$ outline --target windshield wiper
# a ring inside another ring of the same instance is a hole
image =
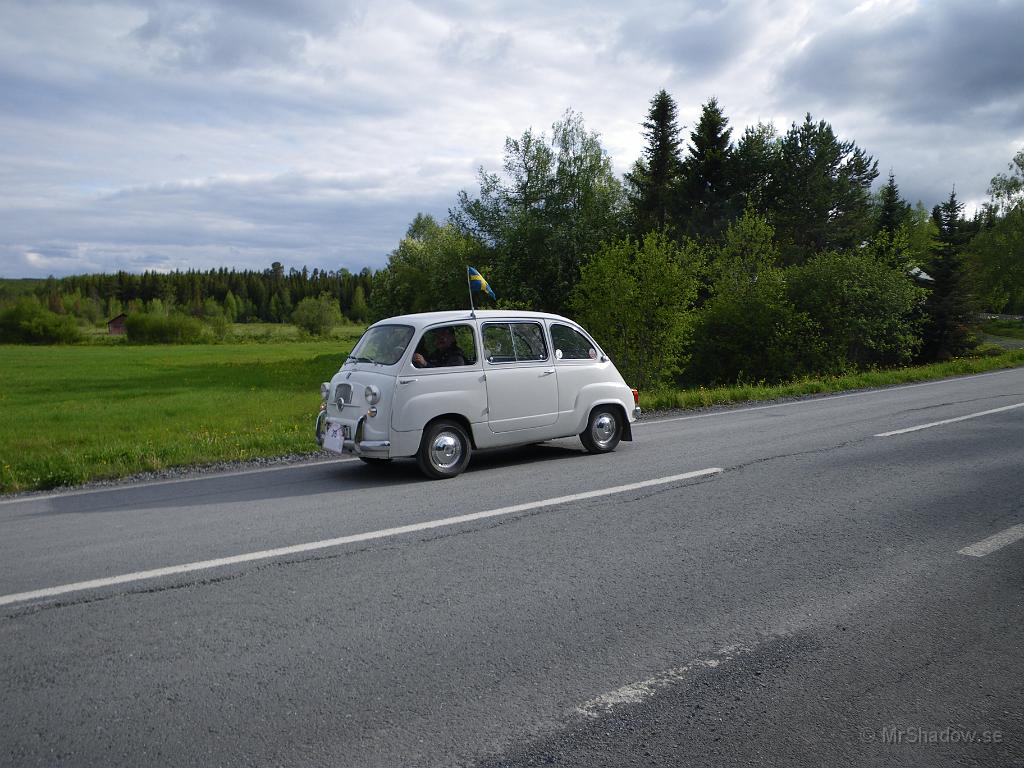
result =
[[[353,356],[349,355],[344,362],[371,363],[376,364],[376,361],[370,358]]]

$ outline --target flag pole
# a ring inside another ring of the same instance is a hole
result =
[[[467,287],[469,291],[469,295],[471,308],[471,313],[470,317],[475,319],[475,308],[473,303],[472,288],[472,284],[470,278],[470,269],[468,265],[467,265],[466,269]]]

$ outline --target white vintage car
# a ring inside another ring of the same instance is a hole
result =
[[[630,389],[600,346],[576,323],[558,315],[534,312],[465,310],[405,315],[382,320],[367,329],[332,380],[321,385],[322,405],[316,421],[316,439],[322,447],[335,452],[353,454],[370,464],[398,457],[416,457],[421,470],[431,479],[452,478],[466,469],[472,451],[527,444],[577,435],[589,453],[611,452],[621,440],[632,440],[631,424],[640,414],[637,391]]]

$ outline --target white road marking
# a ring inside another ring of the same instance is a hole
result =
[[[644,680],[638,681],[597,696],[576,708],[577,712],[588,717],[595,717],[621,706],[638,703],[654,695],[658,690],[682,681],[695,669],[714,668],[738,655],[752,650],[750,646],[732,645],[718,650],[711,658],[694,660],[685,665],[666,670]]]
[[[197,562],[142,571],[2,596],[0,596],[0,606],[42,598],[48,598],[70,593],[205,570],[255,561],[281,557],[460,524],[522,512],[545,507],[574,502],[723,473],[723,468],[708,468],[644,481],[478,512],[341,537]]]
[[[953,383],[966,380],[1020,371],[1019,367],[978,374],[903,385],[892,386],[879,389],[874,389],[842,394],[828,395],[765,405],[735,408],[708,413],[633,422],[632,427],[652,425],[698,419],[711,418],[740,413],[800,405],[814,404],[833,400],[883,394],[906,389]]]
[[[976,543],[958,550],[958,554],[976,557],[983,557],[1024,538],[1024,524],[1019,524],[1011,527],[1001,532]]]
[[[190,482],[207,479],[217,479],[311,467],[323,464],[340,463],[357,460],[357,457],[344,457],[288,464],[281,466],[268,467],[193,475],[185,477],[163,480],[157,480],[104,487],[35,495],[27,495],[6,499],[0,499],[0,505],[35,502],[61,498],[152,487]]]
[[[888,437],[917,431],[967,420],[1024,407],[1024,403],[1020,403],[984,411],[973,413],[958,417],[887,432],[876,434],[875,437]]]

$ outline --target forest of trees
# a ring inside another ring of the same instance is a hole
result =
[[[31,291],[18,290],[17,280],[0,283],[0,341],[70,342],[78,337],[74,322],[97,325],[124,312],[130,317],[143,315],[179,319],[164,330],[184,329],[192,333],[170,334],[170,341],[198,340],[201,324],[181,322],[181,317],[204,322],[222,330],[226,323],[310,321],[301,324],[313,333],[326,330],[311,309],[331,305],[329,326],[345,318],[358,324],[370,320],[368,301],[375,275],[367,268],[356,274],[346,270],[292,269],[286,273],[281,262],[275,262],[265,271],[219,269],[206,271],[93,274],[33,281]],[[27,335],[11,325],[31,326]]]
[[[991,201],[968,220],[954,190],[931,210],[903,199],[893,172],[874,193],[878,162],[854,142],[837,136],[828,122],[807,116],[783,132],[768,124],[746,127],[737,139],[718,100],[705,102],[694,128],[684,137],[675,101],[664,89],[654,96],[643,125],[644,151],[623,178],[617,177],[598,136],[571,110],[553,125],[550,135],[530,130],[506,141],[502,172],[480,169],[478,192],[460,191],[444,223],[419,214],[374,281],[370,304],[372,317],[465,305],[464,264],[479,268],[499,295],[496,305],[567,313],[584,324],[610,352],[627,379],[640,385],[784,380],[798,376],[948,359],[965,353],[976,343],[971,329],[979,310],[1024,312],[1024,150],[992,182]]]
[[[547,133],[530,130],[506,140],[502,170],[479,169],[479,190],[458,192],[446,221],[418,214],[379,272],[284,270],[279,262],[265,270],[89,275],[47,280],[33,290],[35,306],[0,291],[0,340],[70,340],[74,322],[99,323],[121,311],[227,322],[301,322],[314,333],[342,317],[361,322],[404,313],[466,306],[465,266],[477,266],[498,293],[497,306],[562,312],[581,321],[607,348],[628,379],[640,385],[784,380],[796,376],[946,359],[963,354],[974,345],[972,326],[978,311],[1024,313],[1024,149],[991,181],[990,200],[968,219],[955,191],[930,209],[903,199],[893,171],[879,187],[879,164],[864,149],[809,114],[783,131],[763,122],[735,134],[719,101],[708,99],[686,135],[673,97],[663,89],[654,96],[642,125],[643,153],[620,179],[598,136],[570,109]],[[19,339],[13,325],[53,330]]]

